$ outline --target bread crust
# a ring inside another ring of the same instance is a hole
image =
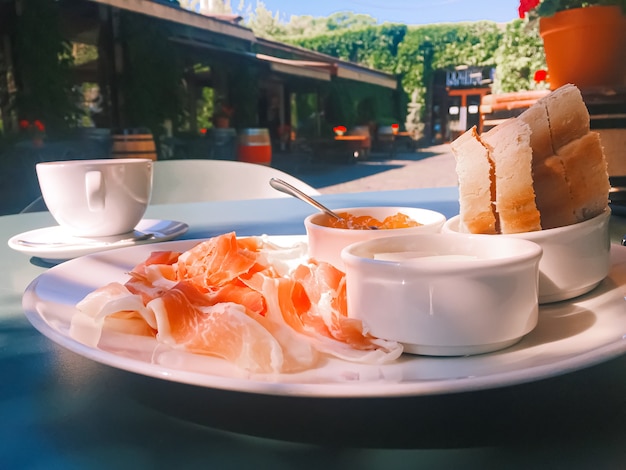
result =
[[[603,152],[599,134],[595,132],[590,132],[584,136],[562,147],[557,153],[564,167],[575,217],[578,222],[597,216],[605,210],[608,205],[608,199],[610,187],[606,159]]]
[[[531,130],[530,144],[533,152],[533,165],[539,165],[547,158],[554,155],[554,151],[546,106],[539,104],[535,104],[522,113],[519,118],[527,124]]]
[[[538,101],[517,118],[510,119],[479,136],[474,127],[450,144],[456,160],[456,168],[459,181],[460,231],[474,233],[520,233],[552,228],[573,224],[597,216],[607,208],[610,186],[606,160],[598,133],[589,131],[589,115],[579,90],[574,85],[565,85]]]
[[[538,209],[540,213],[541,225],[543,229],[547,229],[572,224],[577,222],[573,205],[571,199],[570,190],[566,175],[566,171],[561,158],[557,156],[550,156],[533,167],[533,175],[536,203]]]
[[[590,120],[588,111],[581,94],[578,88],[571,84],[566,84],[538,101],[534,106],[544,106],[547,113],[552,144],[553,154],[557,154],[558,150],[563,146],[588,134],[590,130]]]
[[[495,168],[496,210],[499,218],[500,232],[504,234],[527,232],[541,230],[540,214],[535,203],[535,194],[533,186],[532,167],[532,149],[530,145],[531,127],[523,121],[518,119],[511,119],[492,129],[482,136],[482,140],[487,146],[493,159]]]
[[[456,169],[459,185],[460,223],[461,232],[492,234],[498,233],[496,221],[495,207],[493,203],[495,199],[495,186],[493,162],[487,149],[481,141],[474,126],[454,141],[451,146],[456,162]]]

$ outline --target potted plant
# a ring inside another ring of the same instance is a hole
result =
[[[32,122],[25,119],[20,119],[19,124],[20,132],[27,137],[27,139],[31,141],[34,147],[39,147],[43,146],[43,142],[45,135],[45,125],[41,121],[37,119],[32,121]]]
[[[572,83],[583,89],[602,87],[612,88],[626,86],[626,0],[520,0],[519,12],[520,18],[526,18],[532,24],[538,23],[539,32],[543,40],[550,88],[555,89],[567,83]]]
[[[340,125],[333,127],[333,129],[334,133],[338,136],[342,136],[346,133],[347,129],[346,127],[342,125]]]

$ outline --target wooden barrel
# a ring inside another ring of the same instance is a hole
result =
[[[270,138],[268,130],[264,128],[250,128],[241,130],[238,137],[237,154],[237,158],[239,161],[251,163],[270,165],[272,157],[272,151]]]
[[[141,133],[126,132],[113,135],[112,154],[112,158],[147,158],[153,160],[157,160],[157,155],[155,143],[153,136],[149,133]]]

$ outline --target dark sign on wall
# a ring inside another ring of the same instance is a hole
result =
[[[451,88],[466,87],[477,87],[489,85],[493,82],[495,72],[495,68],[468,66],[460,66],[452,70],[446,71],[446,86]]]

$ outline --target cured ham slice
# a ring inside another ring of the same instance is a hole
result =
[[[373,337],[362,322],[348,317],[344,273],[326,263],[319,263],[306,259],[306,245],[282,248],[257,237],[239,239],[231,232],[202,242],[185,252],[155,252],[131,270],[129,280],[124,284],[112,283],[89,294],[77,305],[78,311],[72,323],[72,336],[88,344],[96,345],[100,337],[100,331],[114,325],[114,329],[125,333],[154,335],[159,343],[192,353],[220,357],[252,373],[293,372],[316,366],[321,353],[352,361],[378,363],[394,360],[402,353],[402,345]]]
[[[268,306],[267,316],[277,321],[283,321],[294,330],[304,336],[321,352],[346,360],[367,363],[383,363],[396,359],[402,354],[403,348],[399,343],[379,339],[370,335],[361,321],[347,317],[347,308],[345,294],[345,276],[330,264],[322,263],[306,267],[302,266],[297,268],[323,277],[323,273],[331,273],[335,275],[335,287],[331,289],[327,278],[322,282],[327,288],[318,289],[311,281],[309,285],[313,299],[308,294],[305,286],[296,280],[287,278],[272,278],[259,274],[254,280],[257,289],[263,290]]]
[[[177,270],[175,265],[181,253],[169,251],[160,251],[151,253],[147,260],[135,266],[130,273],[131,279],[124,284],[133,293],[141,296],[144,304],[161,295],[178,282]]]
[[[211,355],[223,358],[243,369],[256,373],[280,372],[283,368],[283,355],[281,346],[271,333],[258,322],[248,316],[244,306],[230,302],[207,306],[194,304],[180,284],[148,304],[149,308],[154,311],[157,320],[158,340],[162,343],[194,353]]]
[[[93,347],[97,346],[105,322],[112,325],[116,324],[116,330],[121,330],[135,334],[141,333],[146,334],[156,331],[157,326],[156,319],[152,310],[146,307],[140,295],[133,294],[123,284],[112,282],[92,292],[77,304],[78,313],[72,317],[70,328],[70,335],[82,342]]]
[[[197,306],[222,305],[237,305],[244,314],[248,315],[251,320],[256,322],[266,330],[263,334],[255,330],[251,330],[248,341],[254,341],[253,333],[258,333],[261,338],[266,332],[270,333],[282,350],[281,367],[274,366],[266,367],[264,371],[261,366],[253,367],[242,360],[237,364],[241,367],[255,372],[284,372],[300,370],[311,367],[318,361],[318,355],[316,351],[308,341],[287,325],[280,314],[269,313],[265,307],[266,303],[265,297],[263,297],[263,310],[262,314],[245,307],[245,300],[236,304],[232,302],[214,302],[213,294],[202,294],[200,290],[189,282],[181,282],[177,287],[191,303]],[[244,288],[237,289],[242,291],[247,290],[246,297],[262,295],[246,284]],[[210,328],[214,330],[226,330],[230,332],[232,325],[210,324]],[[179,318],[179,313],[173,304],[166,307],[169,312],[175,312],[174,317]],[[209,354],[208,348],[204,351],[186,348],[192,352]],[[173,331],[179,334],[182,329],[174,325]],[[183,342],[181,338],[176,338],[173,343],[179,344]],[[189,329],[189,337],[193,339],[193,329]],[[199,328],[198,334],[205,334],[203,328]],[[220,355],[223,357],[237,363],[231,358]],[[248,348],[247,353],[253,354],[252,350]],[[255,360],[262,364],[258,356]],[[152,302],[148,307],[155,308]],[[159,335],[162,330],[159,326]]]
[[[258,257],[256,250],[256,244],[240,241],[236,238],[235,233],[231,232],[208,240],[197,245],[180,256],[177,263],[179,279],[189,279],[201,286],[208,288],[225,284],[241,275],[249,272],[256,264]]]

